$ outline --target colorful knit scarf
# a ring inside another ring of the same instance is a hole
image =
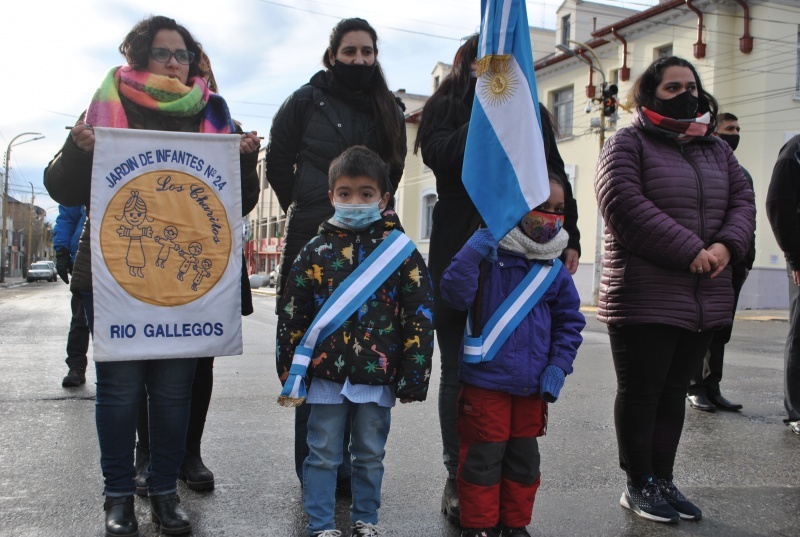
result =
[[[151,110],[155,110],[167,116],[180,117],[192,117],[202,112],[203,117],[198,131],[204,133],[234,133],[234,127],[226,102],[218,95],[210,92],[204,79],[200,77],[190,78],[188,87],[176,79],[136,69],[129,66],[111,68],[93,97],[87,112],[86,121],[89,125],[120,128],[129,128],[128,120],[120,98],[120,94],[140,107]]]
[[[644,127],[656,131],[668,138],[683,142],[695,138],[707,136],[711,128],[711,115],[707,112],[700,116],[692,119],[684,119],[678,120],[667,117],[657,113],[642,106],[638,109]]]

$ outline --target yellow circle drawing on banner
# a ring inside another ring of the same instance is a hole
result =
[[[486,77],[482,82],[481,91],[487,102],[495,106],[504,104],[512,98],[517,88],[518,82],[518,77],[515,69],[508,69],[504,71],[488,71],[482,76]]]
[[[127,183],[112,197],[102,218],[100,237],[103,258],[113,278],[132,296],[144,302],[160,306],[178,306],[192,302],[211,290],[226,270],[230,255],[232,238],[224,205],[211,186],[186,173],[170,170],[161,170],[143,174]]]

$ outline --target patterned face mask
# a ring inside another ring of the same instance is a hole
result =
[[[370,225],[371,223],[381,219],[381,211],[379,207],[379,202],[363,204],[347,204],[336,202],[334,204],[335,209],[334,220],[339,222],[350,228],[358,230],[363,229]]]
[[[540,244],[545,244],[554,238],[562,228],[564,216],[563,213],[558,213],[534,209],[525,215],[520,222],[519,226],[528,237]]]

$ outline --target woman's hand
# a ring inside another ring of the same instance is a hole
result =
[[[71,129],[70,134],[73,142],[77,147],[83,151],[91,153],[93,151],[95,143],[95,135],[92,127],[82,122]]]
[[[710,277],[714,278],[721,273],[730,262],[731,255],[727,247],[721,243],[714,243],[706,250],[717,259],[717,264],[716,268]]]
[[[240,154],[249,154],[259,150],[260,146],[260,140],[257,135],[256,131],[251,131],[251,132],[243,134],[240,145]]]
[[[565,259],[564,264],[570,273],[571,274],[575,274],[578,268],[579,264],[579,254],[577,250],[572,248],[566,248],[564,252]]]
[[[702,249],[690,264],[688,270],[692,273],[699,274],[708,273],[717,268],[718,261],[714,254],[708,250]]]

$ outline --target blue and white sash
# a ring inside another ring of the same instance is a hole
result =
[[[282,406],[298,406],[303,403],[306,397],[305,376],[314,350],[319,343],[342,326],[347,319],[366,302],[369,298],[405,260],[414,251],[415,246],[409,237],[398,230],[393,230],[383,241],[356,269],[351,275],[342,282],[326,301],[304,335],[300,343],[296,348],[289,374],[278,400]]]
[[[469,315],[463,345],[463,360],[467,363],[478,363],[491,361],[511,334],[540,300],[556,277],[562,265],[561,260],[555,259],[552,266],[537,262],[525,277],[493,314],[482,330],[482,335],[472,336],[472,323],[471,312]]]

